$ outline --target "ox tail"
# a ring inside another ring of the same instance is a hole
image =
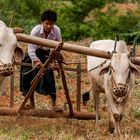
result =
[[[82,94],[82,101],[83,105],[85,105],[86,106],[88,101],[90,100],[90,96],[91,86],[90,86],[89,90],[83,93]]]
[[[90,91],[87,91],[83,93],[82,96],[82,101],[83,105],[87,105],[87,103],[90,99]]]

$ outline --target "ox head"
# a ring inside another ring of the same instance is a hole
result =
[[[14,36],[14,31],[10,28],[8,28],[1,20],[0,22],[0,75],[4,76],[8,76],[12,74],[14,70],[13,63],[13,61],[14,53],[18,51],[20,53],[22,52],[20,51],[19,50],[19,46],[17,50],[16,51],[17,44],[17,40],[15,34]],[[23,55],[23,50],[22,53]]]
[[[131,76],[132,72],[134,74],[138,74],[139,76],[139,72],[138,69],[134,66],[136,65],[132,64],[127,55],[128,54],[122,53],[114,53],[112,56],[111,60],[107,65],[102,68],[99,74],[100,75],[102,75],[108,72],[108,73],[110,77],[111,83],[112,81],[112,86],[113,92],[117,97],[121,97],[126,95],[127,91]]]

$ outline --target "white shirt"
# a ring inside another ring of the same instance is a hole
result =
[[[37,61],[39,61],[39,59],[36,55],[35,53],[36,49],[41,48],[45,50],[47,50],[50,48],[40,46],[38,45],[32,44],[28,44],[28,53],[30,57],[32,60],[32,62]],[[54,25],[52,29],[47,38],[48,39],[58,41],[62,42],[60,41],[62,41],[61,32],[60,28],[56,25]],[[45,38],[45,34],[43,29],[43,25],[42,24],[38,24],[40,25],[35,26],[32,30],[30,34],[31,36],[42,37],[40,38]]]

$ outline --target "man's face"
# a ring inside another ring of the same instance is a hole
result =
[[[55,22],[48,20],[44,20],[46,21],[42,22],[44,30],[44,31],[49,33],[50,32],[51,32],[52,27],[53,29],[54,23]]]

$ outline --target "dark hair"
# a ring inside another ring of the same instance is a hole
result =
[[[41,20],[43,23],[45,20],[49,20],[55,22],[56,22],[57,18],[57,13],[54,11],[50,9],[48,10],[47,10],[42,13]]]

